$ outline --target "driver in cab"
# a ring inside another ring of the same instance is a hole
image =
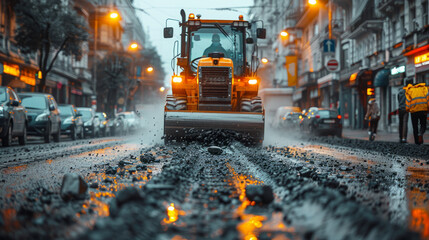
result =
[[[224,53],[224,56],[228,55],[227,54],[226,50],[223,48],[220,42],[220,36],[217,34],[213,34],[212,37],[212,44],[207,48],[205,50],[203,55],[206,56],[208,56],[209,53],[219,52],[220,53]]]

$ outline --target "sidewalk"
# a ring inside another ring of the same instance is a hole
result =
[[[356,139],[367,140],[369,141],[368,131],[367,130],[359,129],[355,129],[343,128],[343,138]],[[384,131],[378,130],[377,135],[375,139],[375,141],[396,142],[400,143],[399,142],[399,133],[392,133]],[[407,143],[410,144],[414,144],[414,139],[412,131],[412,129],[408,129],[408,136]],[[424,145],[429,145],[429,130],[426,130],[426,131],[423,137],[424,141]]]

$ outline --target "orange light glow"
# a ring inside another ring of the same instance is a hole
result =
[[[375,95],[375,89],[373,88],[367,88],[367,95],[370,96]]]
[[[342,116],[340,115],[337,116],[338,119],[342,119]]]
[[[429,53],[426,53],[415,57],[414,61],[415,63],[416,64],[417,64],[425,62],[429,62]]]
[[[288,32],[287,31],[283,31],[280,33],[281,37],[287,37],[288,36]]]
[[[19,66],[14,64],[10,64],[4,63],[3,66],[3,72],[10,75],[19,77],[20,75],[20,71]]]
[[[318,3],[317,2],[316,0],[308,0],[308,2],[310,5],[314,5]]]
[[[145,70],[149,73],[153,72],[154,68],[150,66],[151,67],[149,67]]]
[[[160,87],[159,91],[160,89],[160,92],[164,92],[165,91],[165,87]]]
[[[174,76],[176,77],[173,77],[172,81],[174,82],[172,83],[181,83],[183,81],[182,77],[178,76]]]
[[[189,14],[189,19],[194,19],[195,17],[196,16],[192,13]]]
[[[130,49],[137,49],[139,45],[137,43],[133,43],[130,45]]]
[[[251,85],[254,85],[258,83],[257,79],[251,79],[247,82]]]
[[[168,218],[165,218],[164,221],[166,223],[173,223],[177,221],[179,217],[180,212],[174,205],[174,203],[171,203],[167,208],[167,214]],[[183,213],[182,214],[183,216]]]
[[[268,63],[270,61],[268,59],[264,57],[264,58],[261,59],[261,62],[264,64]]]
[[[109,15],[110,18],[113,19],[117,19],[119,16],[120,15],[116,12],[111,12]]]

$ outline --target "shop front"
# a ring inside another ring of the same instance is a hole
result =
[[[367,128],[367,123],[363,120],[367,109],[367,103],[369,99],[375,97],[375,89],[373,83],[373,71],[368,69],[364,69],[350,75],[349,81],[349,86],[351,89],[351,106],[349,120],[350,118],[350,127],[357,129]]]
[[[36,75],[37,71],[35,69],[4,61],[0,63],[0,80],[1,86],[8,86],[15,89],[20,92],[27,91],[34,91],[36,83]]]

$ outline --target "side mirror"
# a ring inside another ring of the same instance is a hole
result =
[[[49,106],[49,110],[52,111],[54,111],[56,109],[54,105],[53,104]]]
[[[253,38],[246,38],[246,44],[253,44],[254,42]]]
[[[163,34],[164,38],[172,38],[173,36],[173,27],[167,27],[163,29],[165,30],[164,31]]]
[[[10,105],[14,107],[20,106],[19,105],[19,101],[15,100],[11,100]]]
[[[266,29],[264,28],[257,28],[257,38],[261,39],[265,39],[266,37]]]

